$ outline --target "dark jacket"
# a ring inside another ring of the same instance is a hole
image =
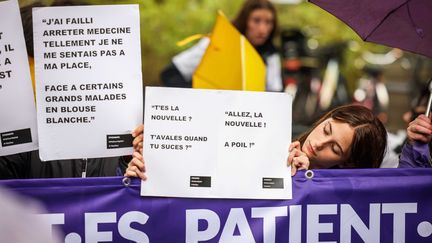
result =
[[[82,177],[84,171],[87,177],[118,176],[123,174],[126,168],[130,158],[126,157],[117,157],[101,158],[87,159],[87,165],[85,159],[78,159],[62,160],[48,161],[44,162],[40,160],[38,150],[34,151],[0,157],[0,179],[13,179],[36,178],[57,178],[78,177]]]

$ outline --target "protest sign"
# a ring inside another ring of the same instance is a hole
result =
[[[29,66],[18,3],[16,0],[0,2],[0,115],[0,156],[35,150],[38,146],[37,139],[36,111]]]
[[[113,5],[111,6],[87,6],[47,7],[33,9],[35,60],[40,154],[41,160],[106,157],[132,154],[130,131],[142,122],[142,86],[139,11],[138,5]]]
[[[329,242],[352,243],[362,242],[399,243],[431,243],[432,237],[432,170],[424,169],[325,169],[315,170],[312,178],[303,171],[299,171],[293,178],[293,200],[248,200],[140,197],[140,179],[132,179],[130,184],[122,185],[122,177],[49,179],[29,180],[2,180],[0,184],[12,191],[39,201],[47,208],[48,212],[40,215],[52,224],[41,233],[49,233],[59,228],[64,234],[64,242],[110,242],[171,243],[175,242],[198,243],[239,242],[254,243],[292,243]]]
[[[288,147],[291,141],[291,110],[292,98],[288,94],[282,93],[235,91],[210,90],[146,87],[144,149],[148,180],[142,184],[142,195],[184,197],[233,198],[254,198],[287,199],[291,198],[291,184],[290,169],[287,165]]]

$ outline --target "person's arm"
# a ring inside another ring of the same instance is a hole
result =
[[[192,78],[193,74],[198,66],[201,62],[204,54],[210,42],[209,38],[202,38],[198,43],[186,50],[180,53],[172,58],[172,62],[167,66],[163,70],[160,75],[163,85],[169,87],[181,87],[188,88],[192,87]]]
[[[409,123],[407,130],[407,134],[408,140],[402,148],[402,152],[399,159],[399,168],[420,167],[431,167],[430,160],[430,155],[429,144],[432,138],[432,126],[431,122],[429,118],[422,114],[417,117],[416,119]]]
[[[166,66],[162,71],[160,75],[160,78],[162,82],[163,86],[170,87],[192,88],[192,84],[191,80],[186,80],[182,75],[176,66],[172,62]]]
[[[429,168],[431,167],[430,160],[430,152],[428,144],[417,142],[413,143],[407,142],[403,146],[401,154],[399,158],[399,163],[398,168]]]

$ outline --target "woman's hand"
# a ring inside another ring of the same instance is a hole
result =
[[[143,135],[144,125],[142,124],[140,124],[133,130],[132,135],[134,138],[133,143],[133,147],[135,152],[139,152],[142,156],[143,154]]]
[[[144,173],[145,171],[145,167],[143,155],[143,132],[144,128],[143,124],[140,124],[133,130],[132,135],[134,137],[133,144],[134,151],[132,157],[131,161],[128,164],[128,166],[124,175],[124,176],[133,177],[138,177],[142,179],[142,180],[146,180],[147,178]]]
[[[145,166],[143,156],[138,152],[134,152],[131,160],[128,164],[128,166],[124,175],[124,176],[133,177],[138,177],[142,179],[142,180],[146,180],[147,178],[144,173],[145,171]]]
[[[307,170],[309,167],[310,163],[309,159],[304,152],[301,151],[301,146],[299,141],[296,141],[290,144],[289,150],[288,165],[291,165],[291,176],[293,176],[296,174],[297,170]]]
[[[410,142],[419,141],[424,143],[428,143],[431,141],[432,137],[432,127],[431,120],[423,114],[420,114],[416,119],[409,123],[409,125],[407,129],[407,135]]]

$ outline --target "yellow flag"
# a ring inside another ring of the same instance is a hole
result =
[[[214,89],[240,90],[259,91],[265,91],[265,65],[262,59],[247,39],[238,32],[238,31],[223,14],[219,11],[210,39],[210,43],[203,57],[201,62],[193,74],[193,88]]]

